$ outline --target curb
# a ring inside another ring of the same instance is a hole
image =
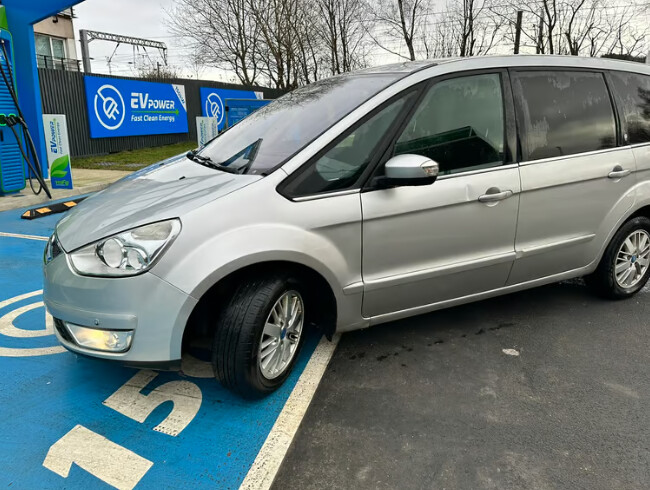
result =
[[[104,183],[96,184],[63,190],[63,192],[58,192],[50,201],[44,193],[38,196],[32,195],[8,195],[0,197],[0,212],[30,207],[64,199],[71,197],[93,193],[104,189],[114,182]]]

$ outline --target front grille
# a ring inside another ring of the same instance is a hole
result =
[[[68,342],[73,343],[75,343],[72,337],[67,329],[64,324],[62,320],[55,318],[54,319],[54,324],[57,331],[62,338]]]

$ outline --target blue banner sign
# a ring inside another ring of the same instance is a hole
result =
[[[264,95],[260,92],[227,89],[200,87],[200,93],[202,112],[202,116],[216,118],[220,132],[226,126],[225,107],[225,103],[226,99],[262,99]]]
[[[235,124],[260,108],[271,102],[271,100],[259,99],[226,99],[226,116],[227,120],[226,125],[229,127]]]
[[[180,85],[90,76],[84,76],[85,84],[87,110],[90,126],[90,133],[92,138],[163,134],[188,132],[187,109],[184,86]]]

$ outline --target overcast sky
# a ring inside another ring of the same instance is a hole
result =
[[[167,17],[165,10],[173,4],[173,0],[87,0],[75,7],[75,15],[74,24],[78,55],[81,60],[79,44],[79,30],[84,29],[101,31],[162,41],[167,44],[169,63],[181,70],[185,76],[195,76],[186,62],[188,50],[168,32],[165,23]],[[117,75],[132,76],[138,74],[134,62],[134,51],[131,45],[120,45],[113,56],[111,66],[112,73]],[[95,40],[89,44],[93,72],[108,73],[107,57],[110,57],[115,49],[115,43]],[[226,81],[228,76],[220,71],[207,69],[200,73],[201,78],[211,78]],[[148,61],[141,47],[135,54],[135,64]],[[162,60],[156,49],[147,48],[147,52],[154,63]]]

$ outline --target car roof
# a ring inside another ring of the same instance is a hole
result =
[[[517,67],[550,67],[608,69],[646,73],[650,74],[650,66],[642,63],[612,59],[562,55],[491,55],[487,56],[443,58],[395,63],[358,70],[353,74],[384,74],[407,75],[428,68],[444,64],[455,64],[454,69],[463,70],[490,68]]]

